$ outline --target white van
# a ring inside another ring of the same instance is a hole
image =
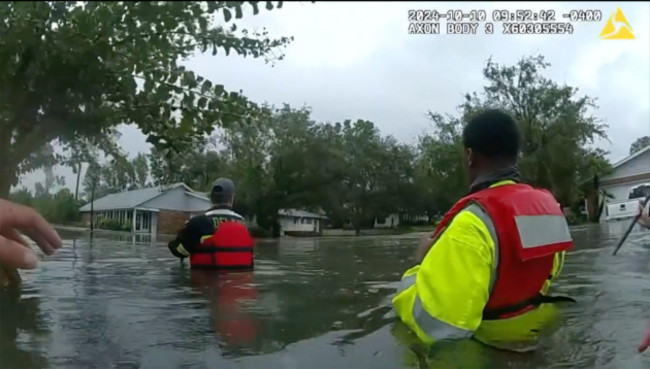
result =
[[[635,217],[638,213],[639,204],[645,197],[650,196],[650,183],[645,183],[631,188],[629,192],[628,199],[611,203],[609,203],[605,209],[607,221],[627,219]]]

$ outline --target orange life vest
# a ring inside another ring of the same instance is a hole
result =
[[[484,320],[504,318],[521,314],[542,303],[569,299],[561,297],[542,296],[540,292],[546,280],[550,277],[556,253],[570,249],[573,245],[566,220],[559,204],[550,192],[542,189],[536,189],[524,184],[514,184],[490,188],[468,195],[457,202],[445,216],[432,237],[437,238],[456,215],[471,203],[475,203],[483,209],[493,222],[497,237],[494,241],[498,248],[498,266],[496,272],[496,278],[484,311]]]
[[[253,252],[254,242],[249,233],[245,225],[236,221],[223,221],[217,228],[211,236],[202,241],[199,247],[190,254],[190,263],[192,268],[212,268],[224,270],[249,270],[253,268]]]

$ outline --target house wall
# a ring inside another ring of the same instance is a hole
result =
[[[603,190],[613,196],[613,198],[605,200],[605,205],[627,200],[631,188],[637,185],[650,182],[650,150],[646,152],[615,169],[612,174],[601,179],[601,186]],[[604,210],[600,217],[600,221],[606,221],[606,213]]]
[[[167,210],[161,209],[158,214],[156,227],[158,234],[176,234],[184,225],[187,220],[189,220],[191,213],[183,211]]]
[[[388,228],[397,227],[399,224],[399,215],[397,214],[390,214],[389,216],[383,219],[375,219],[374,228]]]
[[[631,176],[642,174],[646,174],[650,173],[650,149],[644,153],[627,162],[619,167],[615,169],[613,173],[601,179],[601,182],[605,182],[610,179]]]
[[[187,195],[183,187],[178,187],[163,194],[138,206],[148,208],[172,210],[173,211],[198,212],[203,212],[207,210],[212,206],[209,200],[203,200],[193,196]]]
[[[90,213],[88,212],[83,212],[85,213],[81,213],[81,221],[84,225],[89,226],[90,224]]]
[[[296,217],[282,216],[279,220],[280,225],[283,232],[320,232],[320,219],[310,218],[300,218]]]

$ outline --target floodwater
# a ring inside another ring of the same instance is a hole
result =
[[[579,302],[561,306],[555,331],[539,338],[537,351],[524,353],[497,350],[472,339],[439,344],[425,351],[390,311],[390,300],[396,290],[401,273],[409,266],[418,236],[314,239],[285,239],[258,243],[255,272],[223,275],[192,272],[170,256],[164,242],[130,236],[95,236],[91,242],[88,234],[60,231],[66,246],[52,257],[43,257],[38,269],[23,273],[24,284],[20,298],[3,295],[0,301],[0,368],[376,368],[650,368],[650,354],[638,354],[635,350],[650,317],[650,231],[635,230],[617,256],[610,255],[627,222],[608,225],[592,225],[572,229],[578,247],[568,255],[563,275],[553,291],[574,296]]]

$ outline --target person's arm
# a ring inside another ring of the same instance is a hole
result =
[[[211,235],[214,231],[214,225],[211,219],[203,214],[192,218],[186,223],[184,228],[179,232],[175,240],[171,241],[168,245],[170,252],[175,256],[182,259],[191,255],[194,250],[201,244],[203,237]]]
[[[470,337],[482,322],[483,311],[489,297],[489,290],[495,262],[494,242],[486,225],[476,213],[482,211],[474,206],[471,211],[465,210],[458,214],[444,232],[426,254],[421,264],[407,271],[403,280],[404,288],[392,301],[399,318],[414,330],[419,337],[426,342]],[[410,281],[414,282],[409,287],[405,287]]]
[[[178,232],[176,238],[168,243],[168,247],[173,256],[178,258],[183,259],[190,256],[190,254],[183,244],[183,239],[187,238],[185,235],[187,231],[187,222],[183,229]]]

